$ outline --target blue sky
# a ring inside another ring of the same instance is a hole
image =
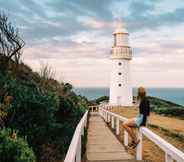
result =
[[[131,61],[132,77],[133,86],[143,85],[149,87],[184,87],[184,6],[183,0],[92,0],[5,0],[0,0],[0,9],[9,15],[10,19],[19,29],[21,35],[26,43],[23,56],[23,61],[29,64],[33,69],[39,71],[41,63],[47,63],[52,66],[56,73],[55,77],[59,80],[70,82],[75,86],[85,87],[86,86],[108,86],[109,84],[111,66],[110,55],[110,51],[112,44],[112,33],[114,29],[114,22],[117,17],[122,18],[127,24],[130,36],[130,44],[133,49],[133,60]]]

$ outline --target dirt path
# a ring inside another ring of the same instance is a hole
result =
[[[151,113],[151,115],[149,121],[150,124],[159,127],[149,127],[152,131],[156,133],[167,141],[172,144],[179,149],[184,152],[184,140],[175,136],[175,134],[181,134],[184,138],[184,120],[181,120],[176,118],[166,117],[160,115],[154,114],[156,113]],[[144,136],[143,143],[144,148],[143,153],[143,158],[146,160],[151,160],[154,162],[164,162],[165,153],[157,146],[145,137]],[[133,108],[121,108],[119,109],[113,109],[113,112],[115,112],[119,114],[128,118],[131,118],[136,116],[138,112],[137,109]],[[123,130],[121,130],[121,135],[120,137],[122,141],[123,139]],[[135,154],[134,150],[130,150],[131,154]]]

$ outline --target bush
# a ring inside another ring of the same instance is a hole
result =
[[[183,119],[184,119],[184,107],[175,103],[154,97],[148,97],[150,102],[151,107],[151,111],[155,112],[155,113],[167,116],[180,118]]]
[[[16,137],[15,133],[13,137],[12,132],[10,129],[2,129],[0,133],[0,161],[3,162],[35,162],[36,160],[35,156],[32,149],[29,147],[27,142],[22,138],[18,137]]]
[[[32,80],[28,81],[24,80],[20,80],[9,76],[4,76],[0,81],[1,89],[3,93],[0,95],[2,104],[4,99],[7,95],[12,97],[13,99],[10,105],[6,106],[5,110],[7,115],[4,121],[5,122],[5,126],[14,129],[19,130],[19,134],[23,137],[27,137],[28,143],[33,149],[38,161],[50,162],[62,159],[67,150],[78,122],[81,118],[86,108],[86,101],[81,98],[71,91],[71,88],[64,88],[66,93],[62,96],[58,96],[58,92],[46,89],[42,90],[39,85]],[[68,87],[68,84],[64,85],[64,86]]]
[[[174,108],[170,109],[166,108],[158,108],[154,110],[156,113],[161,114],[172,117],[177,117],[183,119],[184,119],[184,109],[178,108]]]
[[[44,94],[41,90],[34,82],[30,81],[23,81],[15,79],[9,78],[6,82],[3,87],[4,90],[8,95],[13,97],[13,101],[7,109],[8,114],[6,118],[6,127],[10,127],[13,129],[19,130],[19,134],[24,137],[26,136],[28,141],[29,145],[32,146],[35,153],[40,160],[44,151],[42,146],[52,141],[54,137],[53,132],[57,128],[62,126],[61,123],[56,123],[55,114],[58,110],[59,106],[59,98],[54,92],[50,91],[44,91]]]
[[[104,96],[100,97],[96,99],[91,101],[91,104],[96,105],[96,104],[100,104],[102,102],[108,102],[109,100],[109,96]]]
[[[19,64],[20,51],[24,43],[18,36],[14,37],[15,35],[13,26],[7,20],[1,19],[8,23],[5,27],[11,27],[8,37],[3,32],[1,44],[6,48],[10,48],[11,50],[0,51],[0,124],[0,128],[10,128],[13,130],[18,130],[20,136],[27,139],[28,144],[21,138],[16,138],[18,139],[11,138],[11,130],[2,130],[0,137],[0,162],[28,162],[26,161],[32,162],[36,160],[32,151],[27,145],[31,146],[36,156],[37,161],[42,162],[54,162],[59,160],[61,161],[69,145],[77,124],[87,107],[87,100],[81,96],[77,96],[72,90],[72,85],[68,83],[60,83],[56,80],[52,78],[52,70],[47,66],[43,68],[41,75],[31,70],[28,66],[23,63]],[[11,35],[16,39],[20,49],[13,50],[15,46],[11,47],[12,44],[7,46],[8,39]],[[8,53],[4,52],[16,52],[8,58]],[[3,19],[3,15],[0,15]],[[4,18],[8,18],[5,15]]]

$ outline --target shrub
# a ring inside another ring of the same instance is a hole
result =
[[[91,101],[91,104],[100,104],[100,102],[108,102],[109,98],[108,96],[104,96],[100,97],[96,99]]]
[[[2,130],[0,136],[0,162],[32,162],[36,160],[32,151],[27,145],[31,146],[39,162],[53,162],[58,160],[62,160],[65,153],[69,145],[76,126],[87,106],[87,100],[78,96],[72,91],[72,85],[68,83],[60,83],[52,78],[52,71],[48,66],[44,67],[41,75],[31,70],[28,66],[22,63],[20,65],[19,61],[21,53],[21,49],[24,45],[24,43],[19,37],[18,33],[8,20],[6,16],[0,14],[1,21],[4,21],[5,26],[0,30],[2,34],[1,46],[8,50],[3,51],[0,47],[0,128],[2,127],[14,129],[18,130],[20,136],[26,138],[28,142],[28,144],[21,138],[16,139],[11,137],[11,130]],[[7,44],[13,40],[7,38],[14,36],[17,45]],[[5,31],[4,27],[8,29],[8,34],[3,32]]]
[[[9,129],[4,129],[0,131],[0,161],[3,162],[35,162],[36,160],[35,156],[32,149],[28,146],[28,144],[25,140],[25,139],[18,137],[12,135],[12,131]]]
[[[56,96],[54,92],[50,91],[45,91],[44,94],[35,83],[30,81],[24,81],[13,79],[8,79],[3,88],[4,88],[7,94],[13,97],[13,101],[11,105],[7,109],[8,115],[6,119],[6,127],[11,127],[11,128],[19,130],[19,134],[24,137],[27,136],[28,143],[32,146],[34,151],[39,159],[43,155],[39,154],[42,153],[43,149],[42,145],[50,142],[53,138],[53,131],[59,127],[61,127],[61,123],[56,123],[55,117],[54,117],[59,107],[59,100],[58,96]]]
[[[180,108],[174,108],[170,109],[166,108],[158,108],[154,110],[156,113],[161,114],[172,117],[177,117],[183,119],[184,119],[184,109]]]
[[[50,162],[55,161],[58,159],[62,159],[67,150],[78,122],[81,118],[85,110],[86,106],[86,102],[69,89],[67,89],[66,95],[59,97],[56,91],[48,90],[45,89],[42,91],[38,84],[31,80],[30,81],[22,80],[6,76],[6,81],[2,82],[1,90],[3,88],[3,93],[1,101],[2,103],[5,96],[12,96],[13,100],[11,104],[7,106],[5,110],[7,114],[5,122],[5,126],[14,129],[19,130],[19,135],[27,138],[29,144],[33,149],[38,161]],[[64,85],[68,87],[68,84]]]

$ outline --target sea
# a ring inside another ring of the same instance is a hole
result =
[[[184,88],[147,88],[147,95],[150,96],[156,97],[173,102],[184,106]],[[109,96],[109,88],[91,88],[86,87],[88,88],[74,88],[74,90],[76,93],[86,97],[90,100],[93,100],[98,98],[102,96]],[[133,95],[136,95],[137,93],[137,88],[133,88]]]

